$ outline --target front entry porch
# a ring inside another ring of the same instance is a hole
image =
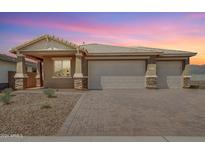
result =
[[[26,72],[25,65],[25,58],[31,59],[35,61],[37,66],[36,77],[36,87],[53,88],[66,89],[64,88],[87,89],[87,70],[82,68],[83,66],[83,62],[85,61],[84,56],[86,50],[74,44],[57,38],[53,36],[47,35],[42,36],[29,42],[19,46],[11,50],[12,53],[16,54],[17,58],[16,73],[14,77],[15,79],[15,89],[19,90],[27,88],[27,84],[28,76]]]
[[[33,87],[42,87],[43,85],[42,65],[42,63],[43,61],[38,60],[36,63],[36,73],[30,73],[26,72],[25,59],[26,56],[18,53],[17,56],[16,72],[14,76],[14,89],[19,90],[20,90]]]

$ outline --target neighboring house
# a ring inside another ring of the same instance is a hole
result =
[[[0,54],[0,90],[1,90],[8,87],[8,82],[9,84],[8,77],[8,72],[12,71],[13,72],[17,71],[16,70],[16,65],[17,59],[13,57],[3,54]],[[26,65],[27,72],[31,72],[35,70],[36,68],[36,67],[35,63],[29,62],[27,60]]]
[[[17,73],[15,76],[16,82],[16,89],[21,89],[25,88],[24,81],[26,73],[24,71],[24,58],[31,58],[38,61],[37,74],[36,78],[37,80],[37,86],[41,86],[53,88],[70,88],[81,89],[85,88],[92,89],[124,89],[147,88],[180,88],[184,87],[188,88],[190,79],[189,60],[190,57],[196,55],[196,53],[186,51],[141,47],[128,47],[116,46],[101,44],[88,44],[78,45],[50,35],[44,35],[37,38],[16,47],[10,51],[18,56],[19,62]]]
[[[205,65],[191,65],[191,72],[192,76],[191,79],[191,83],[194,87],[194,85],[202,88],[205,88]]]

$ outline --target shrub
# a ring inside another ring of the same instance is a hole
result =
[[[3,95],[1,97],[1,101],[5,104],[9,104],[12,96],[11,95],[11,94],[13,90],[11,88],[7,88],[2,91]]]
[[[193,89],[199,89],[199,85],[191,85],[190,88]]]
[[[13,90],[12,88],[7,88],[2,91],[5,95],[6,92],[6,94],[10,94],[14,91]]]
[[[45,103],[47,104],[42,105],[41,108],[42,109],[48,109],[52,108],[49,104]]]
[[[1,101],[5,104],[9,104],[11,99],[11,95],[10,95],[6,93],[1,96]]]
[[[47,88],[49,89],[45,89],[44,92],[44,93],[48,98],[55,97],[55,90],[53,89]]]

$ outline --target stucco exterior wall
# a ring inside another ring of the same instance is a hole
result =
[[[3,61],[0,60],[0,83],[8,83],[8,71],[15,71],[16,69],[16,63]]]
[[[52,58],[53,57],[44,57],[43,66],[44,85],[43,85],[46,89],[47,87],[52,88],[74,88],[74,81],[73,76],[75,72],[75,56],[73,56],[68,58],[71,58],[71,76],[67,78],[59,78],[53,77],[54,71],[54,62]],[[171,71],[168,66],[169,63],[177,64],[180,62],[181,65],[179,65],[180,70],[182,71],[183,69],[183,61],[179,60],[169,61],[171,60],[163,60],[165,63],[167,67],[167,69],[162,69],[172,74],[173,74],[172,71],[173,71],[177,68],[173,69],[172,67]],[[82,58],[82,72],[84,77],[88,77],[88,62],[91,60],[86,59],[84,55]],[[157,62],[157,72],[158,78],[159,78],[163,75],[158,72],[159,66],[159,59]],[[181,74],[176,77],[181,81],[182,75]],[[116,61],[120,61],[118,60],[113,60]],[[145,76],[146,75],[142,76],[145,77]],[[159,85],[159,83],[156,84]],[[101,61],[103,60],[98,60]],[[131,60],[126,60],[129,61]],[[138,61],[140,60],[135,60]],[[177,81],[179,84],[178,80]],[[63,58],[65,58],[64,56]],[[167,80],[166,82],[168,82]]]
[[[42,85],[46,88],[74,88],[74,84],[73,75],[75,71],[75,57],[70,57],[72,58],[71,61],[71,77],[63,78],[57,78],[53,77],[54,71],[54,62],[51,57],[45,57],[43,60],[43,72],[44,80],[43,84],[45,85]],[[64,56],[63,58],[65,58]]]

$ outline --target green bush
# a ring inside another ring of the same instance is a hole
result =
[[[11,88],[7,88],[3,90],[2,93],[3,93],[1,97],[0,96],[1,101],[5,104],[9,104],[12,96],[11,95],[11,94],[13,90]]]
[[[55,97],[55,90],[53,89],[47,88],[49,89],[45,89],[44,92],[44,93],[48,98]]]
[[[11,88],[7,88],[2,91],[2,92],[7,94],[11,94],[13,91],[13,89]]]
[[[53,108],[48,104],[43,104],[41,107],[41,109],[48,109]]]

